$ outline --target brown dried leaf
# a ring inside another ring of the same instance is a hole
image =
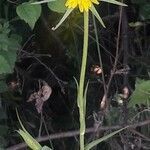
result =
[[[52,92],[52,88],[44,81],[42,81],[42,88],[40,85],[39,90],[40,91],[32,93],[27,101],[28,102],[34,101],[35,99],[35,106],[39,114],[40,113],[42,112],[44,102],[48,100]]]
[[[52,88],[45,82],[43,86],[42,85],[42,89],[43,101],[44,101],[48,100],[52,92]]]

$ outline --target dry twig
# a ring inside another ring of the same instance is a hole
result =
[[[39,138],[36,138],[37,141],[40,142],[46,141],[50,139],[52,140],[54,139],[67,138],[77,136],[79,135],[79,130],[76,130],[72,131],[64,132],[52,134],[49,136],[43,136]],[[97,132],[101,131],[112,130],[117,130],[123,127],[118,125],[116,126],[108,126],[104,127],[102,126],[97,129]],[[20,150],[28,146],[24,142],[10,147],[8,148],[5,149],[7,150]],[[130,125],[128,125],[128,129],[133,128],[134,128],[150,124],[150,120],[148,120],[134,124]],[[86,130],[86,134],[92,133],[95,132],[95,128],[91,127],[92,128],[87,128]]]

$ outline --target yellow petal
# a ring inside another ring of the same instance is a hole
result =
[[[96,0],[90,0],[92,1],[92,3],[98,4],[100,3]]]
[[[86,11],[87,12],[91,7],[93,2],[93,4],[99,4],[98,0],[67,0],[66,4],[64,5],[69,8],[73,8],[73,9],[77,7],[79,8],[80,12]]]

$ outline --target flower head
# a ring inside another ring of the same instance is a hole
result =
[[[117,5],[123,6],[127,6],[126,4],[119,2],[115,0],[66,0],[65,6],[68,7],[68,8],[65,13],[64,15],[55,27],[52,28],[52,30],[56,30],[66,19],[75,8],[78,7],[80,11],[80,12],[84,12],[84,14],[88,14],[88,10],[90,10],[95,17],[96,17],[103,27],[105,27],[105,26],[102,19],[99,14],[95,8],[93,4],[97,4],[98,6],[99,2],[97,1],[102,1],[110,3]]]
[[[75,9],[73,8],[78,7],[79,7],[80,12],[86,11],[86,12],[91,8],[92,4],[92,3],[97,4],[99,4],[98,0],[67,0],[66,5],[65,3],[66,7],[71,8]]]

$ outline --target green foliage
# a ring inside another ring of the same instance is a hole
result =
[[[67,18],[73,10],[74,9],[67,9],[67,10],[64,15],[55,27],[52,28],[52,30],[56,30]]]
[[[12,73],[13,72],[14,64],[15,66],[16,56],[16,51],[12,51],[4,52],[5,51],[1,52],[1,58],[0,56],[1,60],[1,66],[0,73],[5,73],[3,74],[8,73]]]
[[[5,73],[9,73],[11,70],[11,68],[7,61],[4,57],[0,55],[0,62],[1,60],[0,67],[0,71],[2,74]]]
[[[95,140],[87,145],[85,148],[85,150],[89,150],[100,143],[108,139],[109,138],[110,138],[123,130],[127,128],[126,126],[125,128],[123,128],[119,130],[113,132],[99,139]]]
[[[39,18],[41,14],[41,5],[38,5],[30,4],[34,1],[31,1],[23,3],[17,7],[16,11],[19,17],[27,23],[28,23],[32,30],[34,27],[36,22]]]
[[[138,21],[137,22],[133,22],[129,23],[129,26],[133,28],[137,28],[143,26],[143,23]]]
[[[98,20],[103,27],[105,28],[105,27],[104,23],[102,19],[95,8],[96,7],[91,7],[91,9],[90,9],[93,14]]]
[[[5,50],[3,51],[7,51],[11,49],[12,50],[16,50],[16,48],[18,48],[20,46],[19,43],[21,39],[20,38],[20,37],[15,34],[11,34],[10,32],[11,32],[10,26],[8,22],[4,22],[3,25],[1,22],[0,27],[0,51]]]
[[[42,147],[31,135],[27,132],[23,125],[21,121],[17,110],[16,109],[17,116],[20,124],[22,128],[23,129],[20,129],[17,131],[22,137],[28,146],[33,150],[52,150],[50,148],[46,146]]]
[[[31,135],[27,132],[21,121],[17,110],[16,111],[17,117],[22,128],[23,129],[20,129],[17,131],[22,137],[26,143],[31,149],[36,150],[41,150],[42,147],[41,146]]]
[[[145,20],[150,19],[150,1],[148,0],[132,0],[132,3],[137,4],[139,7],[139,17],[143,20]]]
[[[56,1],[49,2],[48,5],[49,9],[51,9],[53,11],[60,13],[64,13],[66,10],[65,4],[66,0],[54,0]]]
[[[127,5],[121,2],[119,2],[116,0],[102,0],[100,1],[111,3],[109,4],[113,4],[123,6],[127,6]]]
[[[64,13],[66,10],[65,4],[66,0],[45,0],[38,2],[33,2],[33,0],[31,0],[31,1],[23,3],[18,6],[17,5],[16,11],[19,17],[27,23],[28,23],[28,24],[31,28],[32,29],[34,28],[35,24],[39,18],[41,14],[41,5],[39,4],[46,3],[47,3],[49,9],[56,12],[60,13]]]
[[[34,2],[31,4],[41,4],[51,2],[56,0],[45,0],[41,1]]]
[[[135,90],[132,95],[131,98],[130,103],[129,101],[129,106],[134,106],[136,104],[140,105],[141,104],[147,104],[148,101],[150,97],[150,80],[144,81],[146,80],[139,80],[139,78],[136,82],[136,86]]]
[[[140,16],[142,20],[145,20],[150,19],[150,2],[149,4],[145,4],[140,7]]]
[[[40,144],[27,132],[23,130],[19,129],[18,133],[20,134],[28,146],[33,150],[41,150],[42,148]]]
[[[12,34],[11,31],[11,30],[10,26],[8,22],[5,23],[1,24],[0,25],[0,74],[4,74],[11,73],[13,70],[16,59],[16,53],[19,48],[20,48],[21,38],[21,37],[16,34]]]
[[[52,150],[52,149],[46,146],[43,146],[41,150]]]

